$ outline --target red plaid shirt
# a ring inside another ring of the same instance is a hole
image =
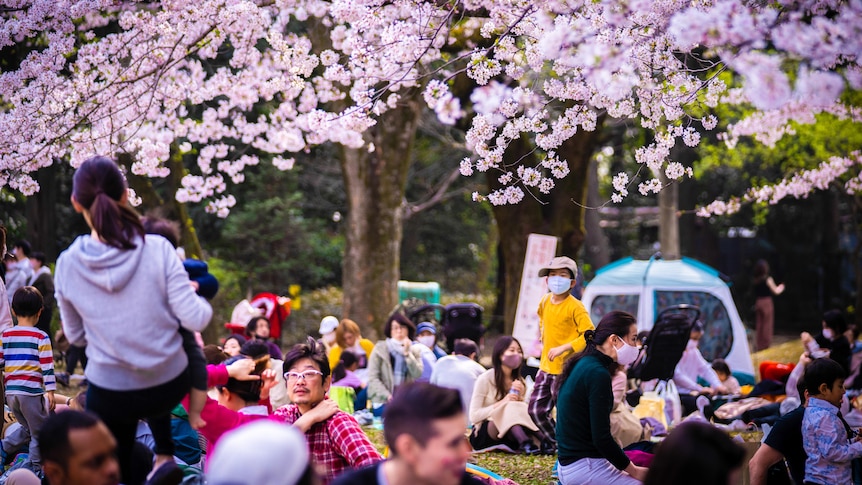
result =
[[[339,411],[326,421],[314,425],[305,433],[313,461],[323,478],[324,484],[328,484],[345,471],[362,467],[373,464],[384,459],[377,451],[354,418],[346,413]],[[277,409],[272,415],[282,417],[286,423],[292,424],[302,415],[296,405],[290,404]]]

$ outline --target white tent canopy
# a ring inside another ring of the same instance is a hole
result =
[[[723,358],[733,371],[754,376],[754,371],[746,331],[736,308],[727,283],[720,278],[717,270],[696,260],[685,258],[678,260],[635,260],[627,258],[610,264],[599,270],[593,280],[586,287],[582,299],[594,323],[598,323],[604,314],[612,310],[624,310],[637,316],[639,330],[651,330],[657,314],[670,306],[681,304],[695,305],[701,309],[700,320],[704,323],[705,332],[698,346],[707,360]]]

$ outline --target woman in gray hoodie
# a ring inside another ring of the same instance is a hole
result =
[[[55,289],[65,334],[72,345],[87,346],[88,408],[102,418],[116,438],[123,483],[132,484],[141,479],[130,475],[131,451],[138,419],[148,419],[155,440],[157,457],[150,483],[179,483],[183,475],[174,463],[169,413],[189,391],[191,384],[186,356],[178,332],[180,326],[193,332],[202,330],[209,322],[213,311],[208,302],[196,294],[182,265],[170,243],[161,236],[145,235],[139,216],[128,206],[128,191],[125,179],[114,160],[97,155],[85,161],[77,170],[73,179],[72,206],[85,217],[92,233],[78,237],[59,257],[56,264]]]

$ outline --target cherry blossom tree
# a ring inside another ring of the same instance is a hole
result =
[[[0,184],[29,195],[39,189],[33,172],[62,160],[76,165],[92,154],[133,153],[132,173],[148,177],[168,177],[171,156],[184,156],[195,161],[175,195],[179,202],[206,203],[208,210],[224,218],[235,203],[228,186],[244,181],[243,169],[266,160],[285,170],[294,164],[291,154],[328,142],[344,146],[344,177],[366,181],[350,196],[357,238],[376,232],[377,238],[346,260],[370,262],[349,268],[359,279],[387,265],[398,270],[390,255],[400,239],[395,203],[403,198],[403,166],[422,101],[444,124],[470,120],[465,140],[473,155],[460,162],[463,176],[484,172],[494,188],[473,198],[500,206],[546,197],[572,172],[566,142],[596,129],[602,119],[635,123],[654,131],[653,141],[635,152],[643,173],[664,173],[671,182],[692,174],[692,168],[670,158],[673,145],[697,146],[702,132],[715,129],[719,121],[711,110],[721,102],[752,107],[752,114],[720,134],[731,147],[742,136],[770,144],[823,113],[858,122],[862,113],[841,103],[842,90],[862,88],[859,57],[862,46],[862,3],[858,0],[781,0],[771,3],[737,0],[456,0],[445,2],[410,0],[228,0],[121,2],[106,0],[6,0],[0,3],[0,51],[27,52],[0,76],[0,134]],[[752,189],[750,200],[776,201],[786,194],[798,196],[840,176],[854,192],[860,186],[857,154],[835,154],[836,158],[769,188]],[[380,310],[393,301],[389,273],[383,291],[374,294],[377,311],[357,310],[362,320],[380,318]],[[635,174],[616,174],[612,201],[620,202],[634,187]],[[652,174],[636,185],[641,193],[659,192],[664,184]],[[471,80],[468,97],[453,94],[452,82],[464,74]],[[732,211],[739,200],[704,207],[703,214]],[[376,257],[371,244],[382,244],[388,236],[387,257]],[[724,74],[733,73],[743,87],[729,89]],[[386,204],[360,202],[369,193],[389,200]]]

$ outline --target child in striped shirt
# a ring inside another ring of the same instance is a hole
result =
[[[30,469],[35,472],[41,472],[39,448],[37,438],[41,426],[55,406],[54,392],[56,388],[53,364],[53,352],[48,335],[43,331],[35,327],[43,308],[43,298],[39,291],[30,285],[17,290],[13,296],[11,306],[12,312],[18,319],[17,326],[2,331],[0,353],[0,369],[3,369],[6,389],[6,403],[30,438],[28,464]],[[0,455],[5,459],[6,452],[4,439]]]

